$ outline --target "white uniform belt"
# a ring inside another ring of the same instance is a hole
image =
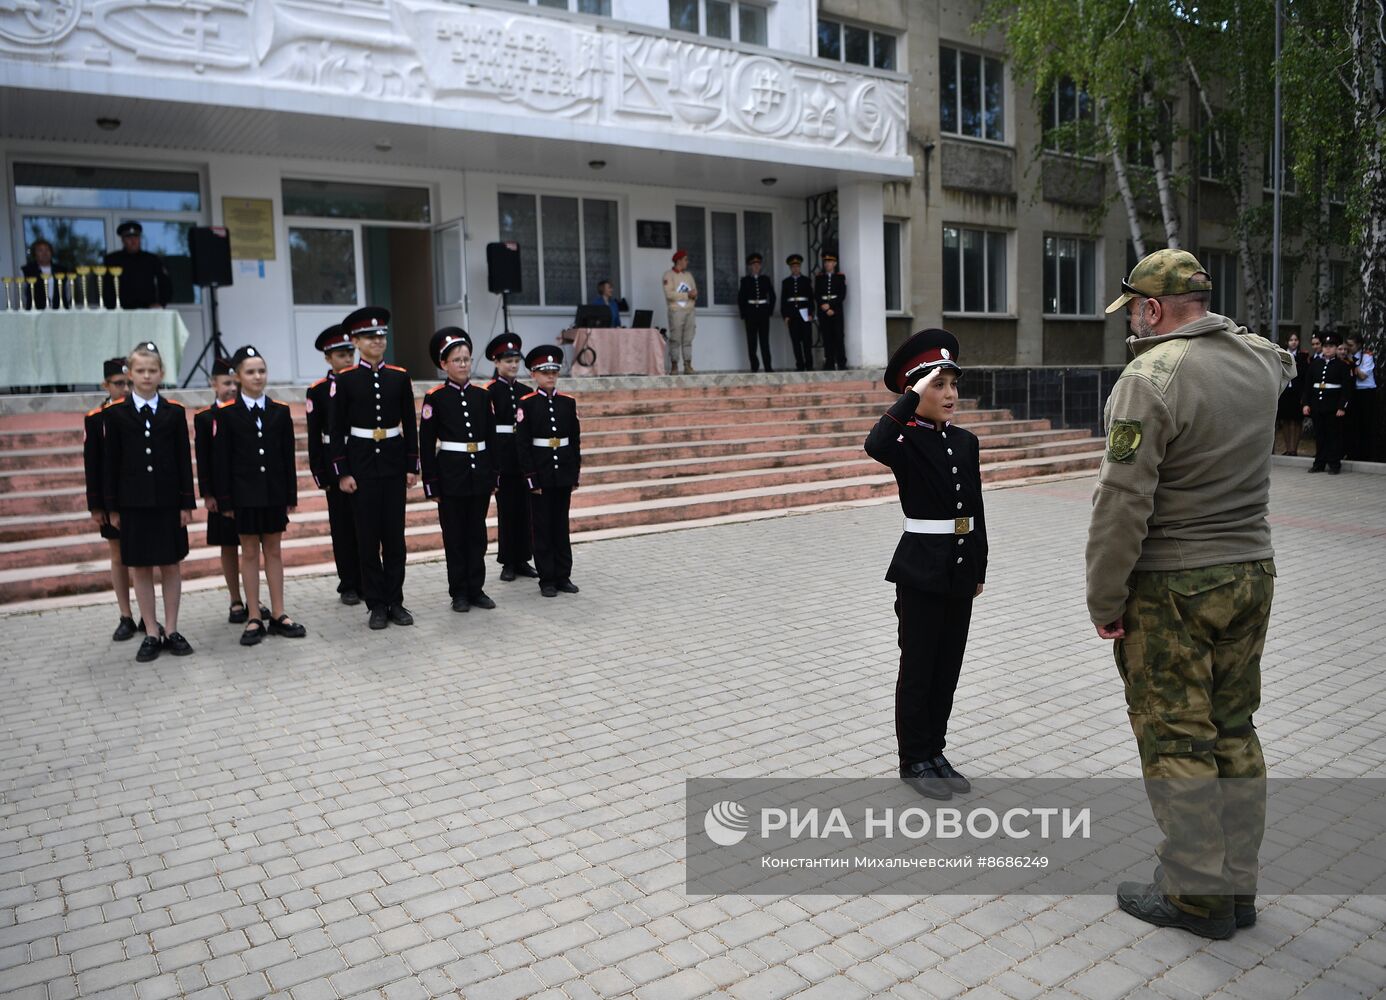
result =
[[[514,424],[497,424],[495,428],[496,433],[505,434],[514,434]]]
[[[963,517],[951,519],[915,519],[906,517],[904,521],[904,531],[908,533],[927,534],[961,535],[970,533],[973,529],[973,517]]]
[[[326,433],[321,433],[321,440],[323,444],[331,444],[331,439],[330,434]]]
[[[747,300],[748,304],[755,305],[766,304],[770,300],[764,299],[753,299],[751,300]]]
[[[363,428],[352,426],[349,434],[353,437],[377,440],[396,437],[402,435],[402,429],[399,425],[389,428]]]
[[[1316,383],[1313,387],[1317,389],[1340,389],[1344,386],[1340,384],[1323,382],[1325,383]]]
[[[570,442],[569,438],[565,437],[561,438],[556,438],[536,439],[532,441],[533,446],[538,447],[551,448],[555,449],[561,447],[568,446]]]
[[[443,451],[475,453],[486,450],[486,443],[483,441],[470,442],[450,441],[438,441],[438,448]]]
[[[804,302],[809,301],[808,297],[801,296],[787,298],[786,301],[789,302]]]

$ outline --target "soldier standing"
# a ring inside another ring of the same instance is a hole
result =
[[[825,253],[822,258],[824,270],[816,276],[814,285],[818,319],[825,355],[824,368],[830,370],[846,370],[843,309],[847,292],[846,276],[837,271],[838,260],[835,253]]]
[[[798,254],[791,254],[785,259],[791,273],[782,282],[780,301],[781,314],[788,330],[796,361],[796,371],[813,371],[813,333],[812,320],[814,309],[814,295],[813,282],[801,273],[803,258]]]
[[[751,253],[746,259],[751,273],[741,278],[738,295],[739,312],[745,326],[748,352],[752,373],[760,371],[761,360],[757,356],[757,341],[766,372],[773,372],[771,360],[769,336],[769,321],[774,312],[776,298],[771,279],[761,274],[764,257],[758,253]]]
[[[696,280],[687,272],[688,254],[684,249],[678,249],[672,256],[672,268],[664,273],[662,283],[669,314],[669,374],[676,374],[679,357],[683,357],[683,374],[695,374],[692,360],[692,346],[696,331],[696,303],[698,292]]]
[[[1116,382],[1106,407],[1107,448],[1096,487],[1086,555],[1088,612],[1099,636],[1113,641],[1152,810],[1164,835],[1154,882],[1120,884],[1119,908],[1147,923],[1183,928],[1206,938],[1224,938],[1255,921],[1254,897],[1265,812],[1265,765],[1252,717],[1260,704],[1260,660],[1271,607],[1275,570],[1267,514],[1275,406],[1280,390],[1295,373],[1294,359],[1281,348],[1208,310],[1213,283],[1203,266],[1187,251],[1164,249],[1142,258],[1122,284],[1123,293],[1105,311],[1127,310],[1134,357]]]
[[[486,356],[495,366],[495,376],[486,386],[492,405],[496,425],[495,464],[498,474],[496,497],[498,561],[502,566],[500,579],[506,583],[519,577],[535,578],[539,574],[530,564],[531,544],[528,485],[522,472],[515,437],[516,418],[520,399],[532,391],[531,387],[516,379],[522,358],[521,339],[515,334],[506,332],[492,339],[486,347]]]
[[[516,417],[517,448],[530,492],[534,552],[542,596],[553,597],[559,592],[579,593],[571,579],[572,553],[569,537],[569,515],[571,492],[577,487],[580,470],[580,431],[575,399],[555,390],[562,359],[561,348],[545,345],[532,350],[524,361],[536,380],[537,390],[522,399]]]
[[[1309,376],[1303,388],[1303,415],[1312,417],[1316,447],[1315,456],[1309,472],[1339,474],[1345,453],[1344,424],[1355,387],[1355,380],[1351,365],[1337,356],[1337,339],[1326,335],[1322,341],[1324,352],[1309,362]]]
[[[331,544],[339,582],[337,588],[342,605],[353,606],[360,605],[361,574],[351,496],[342,491],[331,466],[330,411],[335,398],[337,376],[355,366],[355,349],[348,333],[340,324],[334,324],[321,332],[315,340],[315,348],[322,352],[329,366],[327,374],[309,386],[305,394],[307,445],[310,471],[316,485],[326,493]]]
[[[119,279],[120,307],[126,309],[160,309],[168,306],[172,296],[172,283],[162,259],[156,255],[142,249],[142,225],[134,221],[124,221],[116,231],[122,242],[122,249],[104,255],[104,265],[121,267],[123,271]],[[106,276],[104,298],[107,308],[115,307],[115,277]]]

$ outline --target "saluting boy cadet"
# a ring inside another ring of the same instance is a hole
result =
[[[351,497],[342,491],[332,470],[330,450],[331,407],[335,399],[337,376],[355,365],[355,349],[348,331],[338,323],[321,331],[315,341],[315,348],[322,352],[329,368],[326,375],[312,384],[306,391],[305,407],[309,465],[315,484],[326,493],[331,544],[339,582],[337,590],[342,604],[352,606],[360,604],[361,574]]]
[[[555,597],[559,591],[576,594],[580,589],[571,582],[572,553],[569,535],[569,512],[571,493],[577,487],[580,468],[580,431],[575,399],[555,390],[562,359],[561,348],[551,345],[533,348],[524,360],[534,377],[538,388],[521,399],[516,416],[517,447],[530,494],[534,554],[542,596]]]
[[[498,483],[496,494],[498,562],[503,566],[499,578],[505,582],[514,581],[517,576],[533,578],[539,576],[529,562],[532,552],[529,512],[528,486],[522,471],[514,435],[519,401],[533,389],[517,379],[522,357],[522,342],[517,334],[506,332],[492,339],[486,347],[486,357],[495,365],[495,376],[485,387],[491,398],[497,433],[494,462],[498,472]]]

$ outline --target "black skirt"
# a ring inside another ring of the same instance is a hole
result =
[[[121,511],[120,541],[122,562],[128,566],[161,566],[181,562],[189,552],[188,531],[182,524],[178,508],[155,507],[151,508],[129,508]]]
[[[239,545],[239,534],[234,520],[224,515],[214,512],[209,512],[207,518],[206,543],[211,546]]]
[[[1282,392],[1278,400],[1277,411],[1277,421],[1289,421],[1303,418],[1301,397],[1297,390],[1287,390]]]
[[[288,525],[287,507],[282,506],[272,507],[251,507],[239,508],[234,511],[235,529],[239,535],[260,535],[282,533]]]

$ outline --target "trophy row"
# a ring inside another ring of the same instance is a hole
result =
[[[77,266],[74,273],[57,273],[44,277],[3,277],[4,297],[4,311],[33,311],[42,309],[63,310],[102,311],[106,309],[100,290],[107,275],[111,277],[114,288],[115,309],[120,310],[120,279],[124,268],[117,266]],[[92,294],[88,294],[92,275],[97,279],[96,289]],[[50,292],[49,281],[54,284]]]

